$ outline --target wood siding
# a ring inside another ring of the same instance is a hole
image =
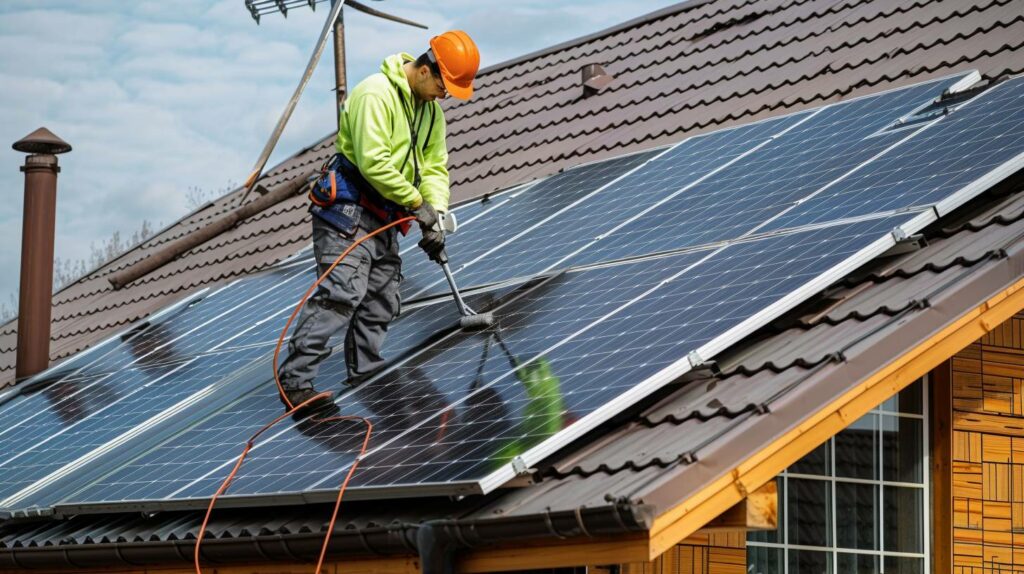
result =
[[[954,574],[991,574],[1024,571],[1024,316],[1015,316],[952,358],[952,435],[953,547]]]
[[[745,574],[747,570],[746,545],[746,533],[741,531],[736,532],[699,534],[690,537],[651,562],[623,564],[621,574]]]

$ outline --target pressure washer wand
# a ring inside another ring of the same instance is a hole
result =
[[[442,250],[441,254],[439,255],[438,262],[444,273],[450,287],[453,298],[460,314],[460,326],[463,330],[472,331],[486,329],[494,325],[495,321],[492,313],[478,313],[471,309],[465,302],[458,289],[453,275],[448,264],[448,258],[446,252]]]
[[[466,305],[457,287],[452,273],[448,264],[447,257],[443,257],[442,262],[440,264],[452,291],[453,297],[458,308],[460,315],[464,317],[477,314],[474,311]]]

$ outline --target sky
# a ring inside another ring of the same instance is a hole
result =
[[[255,24],[242,0],[2,0],[0,8],[0,136],[0,180],[5,200],[0,203],[0,266],[0,303],[17,293],[21,243],[24,156],[9,145],[43,125],[72,145],[74,150],[60,157],[55,257],[67,260],[88,258],[91,245],[98,245],[117,231],[128,236],[146,220],[159,229],[188,214],[188,190],[196,188],[210,192],[236,187],[247,176],[302,74],[328,12],[328,4],[292,9],[286,19],[275,13]],[[638,0],[630,2],[603,0],[522,0],[510,3],[487,0],[388,0],[368,5],[428,25],[430,30],[419,30],[345,9],[348,87],[377,70],[383,57],[399,51],[422,53],[430,37],[449,29],[464,29],[478,42],[484,67],[617,24],[672,4],[677,0]],[[268,167],[335,130],[333,59],[329,46],[270,161]]]

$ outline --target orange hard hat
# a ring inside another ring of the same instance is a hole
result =
[[[429,43],[435,59],[441,72],[442,79],[448,93],[457,98],[467,100],[472,96],[473,90],[472,82],[479,68],[480,58],[478,48],[468,34],[459,30],[452,30],[431,38]]]

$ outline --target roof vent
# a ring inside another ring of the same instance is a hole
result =
[[[46,154],[55,155],[65,153],[71,151],[72,147],[43,126],[11,145],[13,149],[20,152],[34,154]]]
[[[606,86],[614,80],[614,76],[606,72],[604,68],[599,64],[587,64],[582,69],[583,97],[588,97],[597,94]]]

